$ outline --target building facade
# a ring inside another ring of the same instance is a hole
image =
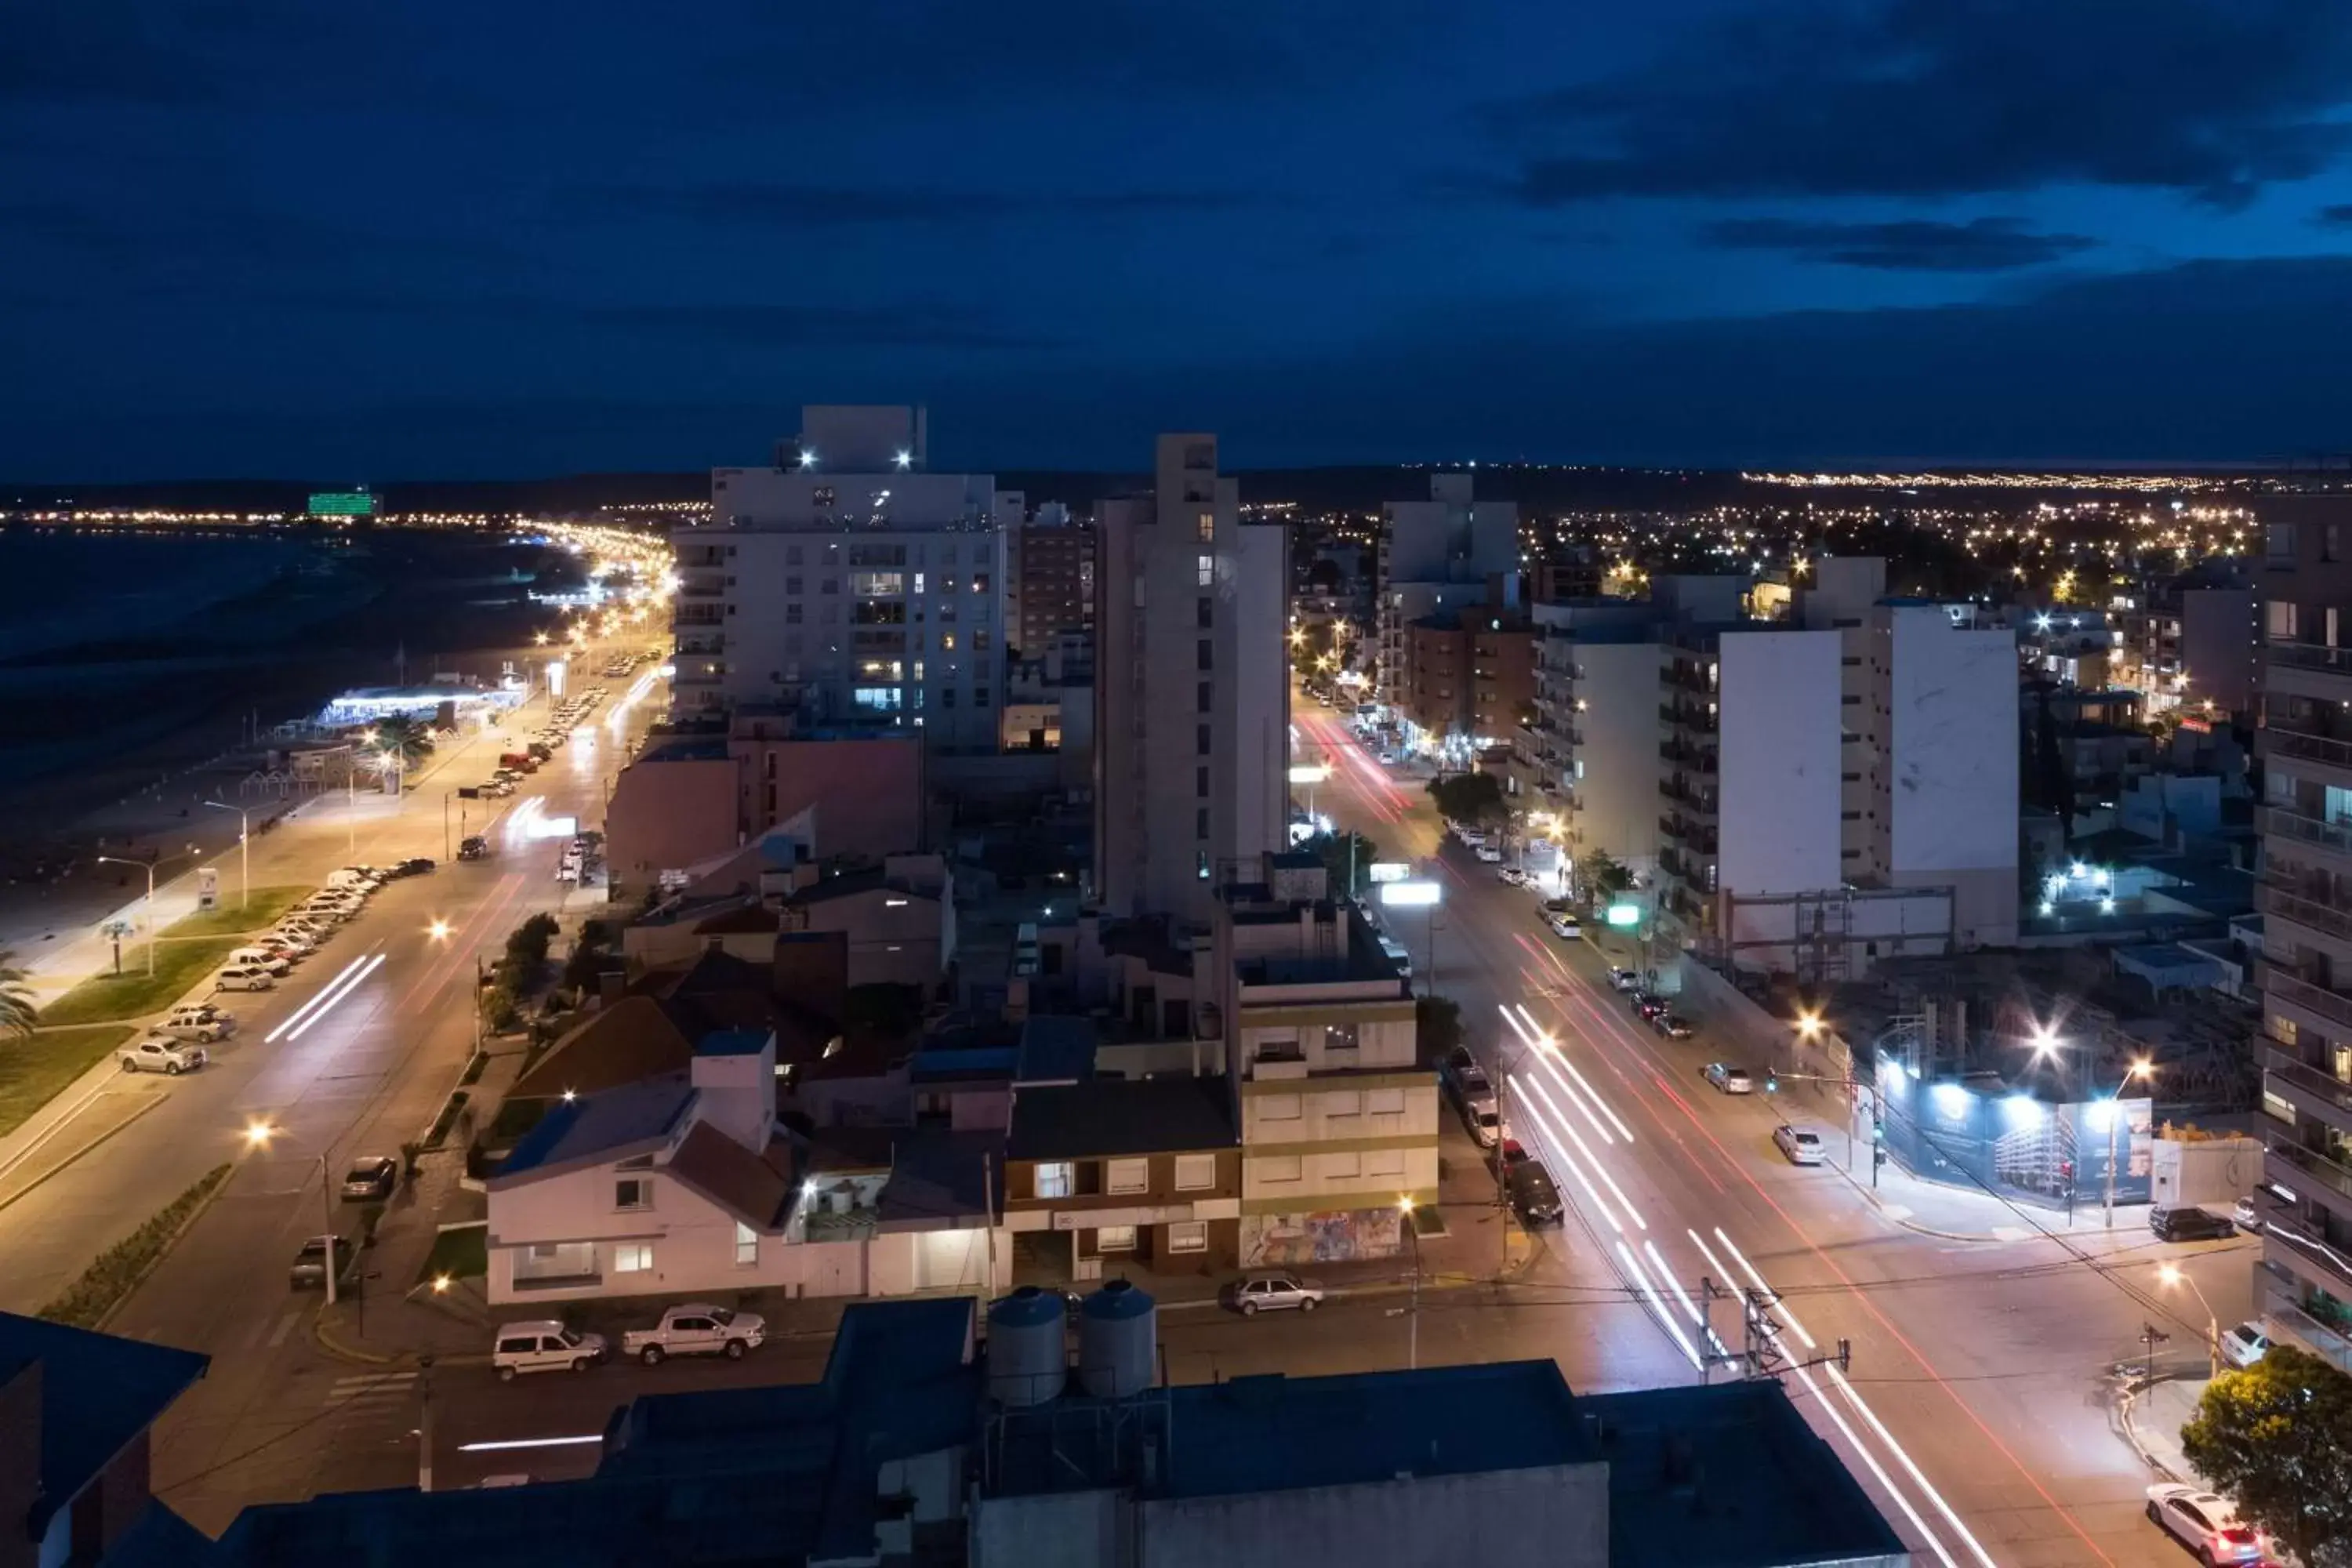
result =
[[[1004,1227],[1014,1236],[1016,1267],[1035,1260],[1045,1278],[1076,1280],[1230,1270],[1239,1262],[1241,1158],[1226,1079],[1175,1075],[1139,1079],[1091,1078],[1076,1083],[1018,1089],[1007,1138]]]
[[[1096,626],[1096,541],[1092,521],[1076,517],[1060,503],[1049,503],[1013,528],[1009,538],[1011,570],[1006,636],[1023,659],[1042,659],[1062,634],[1076,634],[1090,640]]]
[[[811,723],[867,730],[919,731],[932,751],[996,752],[1003,675],[1008,531],[1022,520],[1023,498],[995,489],[992,477],[928,472],[923,418],[916,408],[810,408],[799,439],[780,444],[774,466],[714,469],[711,521],[672,531],[679,581],[672,616],[677,645],[672,701],[679,714],[728,710],[746,702],[781,705]]]
[[[1105,502],[1099,520],[1099,638],[1095,700],[1097,891],[1106,911],[1120,917],[1161,912],[1202,928],[1213,918],[1217,884],[1279,846],[1284,833],[1289,690],[1283,652],[1288,531],[1282,521],[1243,521],[1234,480],[1218,476],[1215,440],[1207,435],[1169,435],[1159,438],[1153,494]]]
[[[1430,615],[1488,598],[1490,580],[1520,569],[1521,554],[1516,503],[1475,500],[1473,475],[1432,474],[1429,500],[1386,502],[1374,563],[1376,607],[1371,676],[1375,700],[1396,703],[1405,670],[1405,627]]]
[[[1498,741],[1511,738],[1534,710],[1537,630],[1516,605],[1480,603],[1422,617],[1403,628],[1403,668],[1396,708],[1418,729],[1437,739]]]

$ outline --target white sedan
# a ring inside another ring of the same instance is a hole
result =
[[[1479,844],[1474,847],[1474,855],[1479,862],[1492,864],[1500,864],[1504,858],[1501,848],[1486,844]]]
[[[1810,1130],[1783,1124],[1774,1129],[1773,1141],[1791,1163],[1799,1165],[1818,1165],[1823,1163],[1825,1156],[1824,1147],[1819,1135]]]
[[[2187,1485],[2168,1483],[2148,1487],[2146,1512],[2150,1519],[2196,1552],[2201,1562],[2213,1566],[2244,1563],[2259,1564],[2266,1561],[2267,1544],[2259,1531],[2237,1520],[2234,1505],[2227,1498]]]
[[[2220,1338],[2220,1348],[2223,1358],[2233,1367],[2242,1369],[2252,1366],[2265,1356],[2272,1343],[2261,1322],[2250,1321],[2242,1322],[2224,1331]]]

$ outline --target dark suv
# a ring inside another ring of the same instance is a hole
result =
[[[2236,1235],[2231,1220],[2198,1206],[2171,1207],[2151,1206],[2148,1215],[2149,1226],[2155,1237],[2161,1241],[2191,1241],[2226,1239]]]
[[[1564,1215],[1559,1195],[1541,1161],[1530,1158],[1511,1164],[1506,1180],[1512,1206],[1525,1225],[1530,1228],[1560,1223]]]

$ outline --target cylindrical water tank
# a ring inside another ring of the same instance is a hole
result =
[[[1062,1394],[1066,1374],[1065,1328],[1066,1310],[1061,1297],[1024,1285],[992,1304],[989,1310],[988,1378],[990,1394],[1001,1404],[1012,1407],[1034,1406],[1052,1401]]]
[[[1124,1398],[1153,1385],[1156,1357],[1156,1307],[1150,1295],[1125,1280],[1111,1280],[1084,1300],[1080,1310],[1079,1376],[1086,1393],[1100,1398]]]

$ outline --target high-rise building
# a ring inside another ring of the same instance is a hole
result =
[[[1165,914],[1203,929],[1211,923],[1219,883],[1255,874],[1263,856],[1284,847],[1289,696],[1284,651],[1288,530],[1282,521],[1242,521],[1235,480],[1218,476],[1215,439],[1207,435],[1165,435],[1158,442],[1154,489],[1150,495],[1106,501],[1098,511],[1098,610],[1095,730],[1097,895],[1113,915]]]
[[[2313,504],[2265,523],[2266,549],[2257,584],[2267,633],[2257,752],[2263,766],[2263,1109],[2279,1123],[2266,1134],[2265,1184],[2254,1197],[2265,1226],[2255,1294],[2272,1327],[2352,1373],[2352,650],[2342,638],[2352,612],[2352,556],[2343,546],[2351,514]]]
[[[672,618],[677,643],[673,702],[680,715],[728,711],[743,703],[776,704],[827,729],[919,730],[933,751],[979,753],[998,750],[1005,641],[1006,531],[1022,519],[1023,497],[995,489],[992,476],[929,472],[924,416],[914,407],[806,407],[799,438],[780,443],[772,467],[714,469],[712,521],[672,531],[680,582]]]
[[[1045,503],[1010,532],[1011,597],[1007,609],[1007,636],[1023,660],[1043,660],[1063,634],[1080,634],[1090,639],[1096,625],[1096,547],[1092,524],[1073,515],[1061,503]]]
[[[1515,603],[1481,603],[1438,611],[1409,624],[1403,630],[1404,664],[1393,700],[1404,718],[1419,730],[1440,739],[1508,740],[1533,708],[1537,632]]]
[[[1430,500],[1386,502],[1375,561],[1374,698],[1381,702],[1396,703],[1404,673],[1405,627],[1431,615],[1488,600],[1497,576],[1517,572],[1522,563],[1515,503],[1474,500],[1473,477],[1466,473],[1433,474]]]

